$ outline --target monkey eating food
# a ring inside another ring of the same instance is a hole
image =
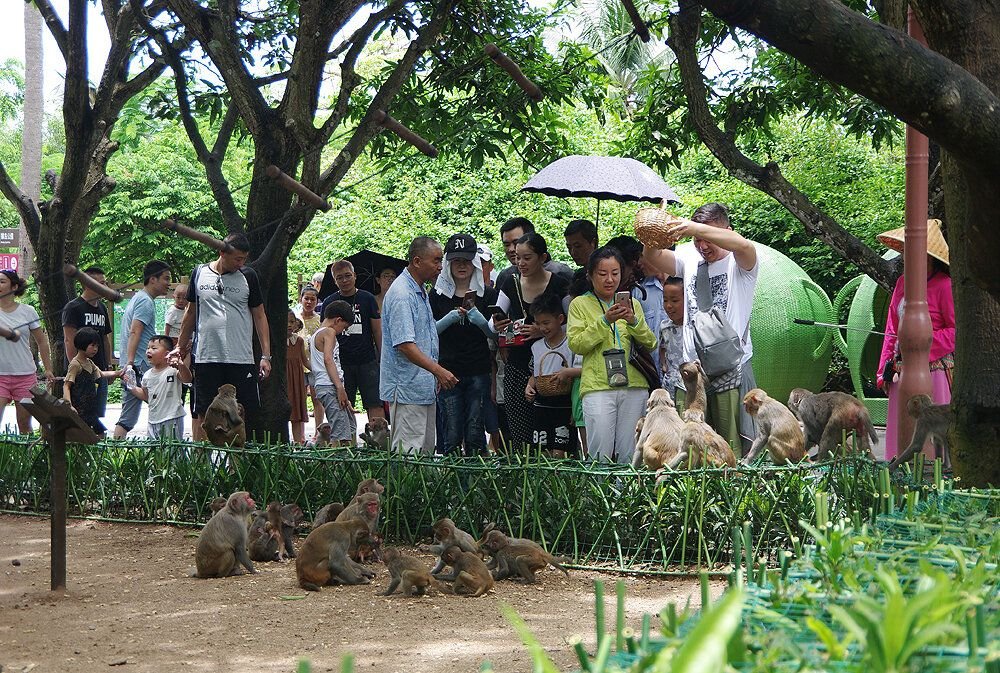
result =
[[[386,596],[392,595],[398,587],[404,596],[424,596],[432,580],[431,575],[426,566],[417,559],[405,555],[397,549],[392,547],[384,549],[383,560],[390,574],[390,582],[387,588],[381,595]]]
[[[789,409],[780,402],[768,396],[764,390],[755,387],[744,396],[743,403],[747,413],[757,418],[758,434],[743,462],[750,465],[766,446],[773,463],[777,465],[801,461],[805,456],[805,439],[798,421]]]
[[[223,384],[218,389],[218,393],[208,407],[203,418],[202,427],[208,440],[217,447],[231,446],[240,447],[244,446],[246,439],[246,434],[242,408],[238,403],[236,397],[236,388],[230,384]]]
[[[201,578],[216,577],[224,577],[242,574],[241,565],[250,573],[257,573],[247,553],[247,541],[248,537],[247,520],[255,508],[255,503],[248,492],[240,491],[232,494],[228,499],[225,507],[215,514],[208,522],[199,535],[195,553],[196,567],[196,576]]]

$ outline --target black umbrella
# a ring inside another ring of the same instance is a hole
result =
[[[389,268],[393,269],[397,275],[408,265],[404,260],[364,249],[344,259],[351,262],[357,276],[356,286],[373,294],[377,294],[375,287],[375,279],[382,270]],[[319,292],[319,297],[321,301],[338,290],[332,271],[333,263],[327,267]]]
[[[617,157],[571,155],[553,162],[537,173],[522,187],[522,191],[535,192],[558,197],[588,197],[598,199],[598,220],[601,200],[612,200],[621,202],[638,201],[681,203],[679,198],[657,173],[643,163],[631,158]]]

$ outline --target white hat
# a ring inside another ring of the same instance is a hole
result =
[[[477,246],[477,251],[480,258],[485,261],[491,261],[493,256],[490,248],[486,243],[482,243]]]

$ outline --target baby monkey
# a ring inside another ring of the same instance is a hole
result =
[[[399,587],[404,597],[413,595],[424,596],[431,583],[431,575],[426,566],[418,560],[403,554],[396,548],[390,547],[382,552],[383,560],[389,571],[391,578],[389,585],[382,595],[387,596],[392,595]]]

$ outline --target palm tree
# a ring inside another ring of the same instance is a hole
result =
[[[33,3],[27,1],[24,5],[25,50],[25,91],[23,113],[20,189],[37,204],[40,199],[42,147],[42,136],[44,109],[43,58],[43,44],[42,39],[44,27],[42,16]],[[23,218],[20,224],[20,254],[21,268],[19,272],[22,277],[31,273],[33,265],[33,254]]]

